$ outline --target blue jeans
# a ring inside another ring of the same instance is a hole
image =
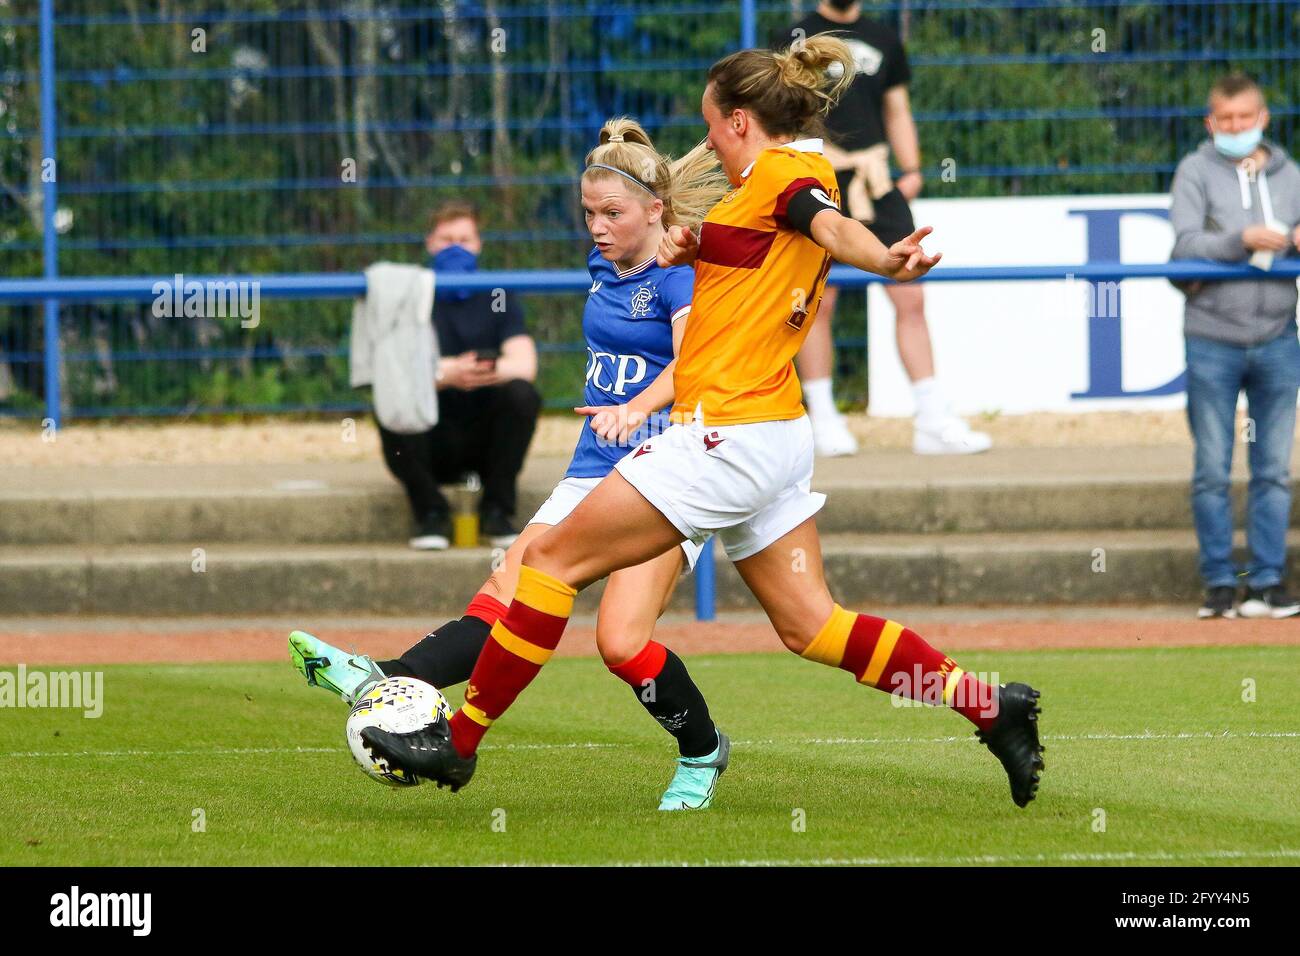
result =
[[[1245,347],[1187,335],[1187,412],[1195,447],[1191,500],[1200,553],[1199,568],[1206,588],[1237,584],[1237,571],[1232,562],[1233,515],[1229,491],[1236,408],[1241,389],[1246,391],[1249,418],[1246,439],[1250,472],[1246,532],[1252,560],[1245,571],[1247,585],[1258,590],[1281,583],[1285,575],[1286,541],[1291,506],[1290,465],[1296,418],[1297,390],[1300,386],[1300,347],[1294,322],[1283,335],[1260,345]]]

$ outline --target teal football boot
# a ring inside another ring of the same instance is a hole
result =
[[[334,693],[350,706],[375,684],[385,679],[385,675],[369,656],[350,654],[304,631],[295,630],[288,638],[290,657],[295,667],[306,679],[308,685],[321,687]]]
[[[662,798],[658,809],[662,811],[691,810],[704,809],[711,805],[718,779],[727,768],[729,762],[730,744],[729,738],[718,730],[718,746],[711,754],[697,758],[679,757],[674,777]]]

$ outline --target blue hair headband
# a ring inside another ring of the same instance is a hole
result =
[[[612,171],[624,177],[645,189],[658,199],[657,195],[651,187],[639,179],[622,170],[610,165],[599,163],[591,163],[588,169],[598,168]]]

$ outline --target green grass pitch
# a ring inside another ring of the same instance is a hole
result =
[[[372,783],[354,766],[342,740],[346,710],[334,697],[304,686],[289,664],[112,666],[104,669],[104,714],[89,720],[72,710],[0,709],[0,864],[441,864],[804,863],[1295,864],[1300,862],[1300,795],[1293,774],[1300,761],[1300,647],[966,654],[961,664],[1042,687],[1047,770],[1039,798],[1025,811],[1012,806],[1003,772],[959,716],[934,708],[895,708],[886,695],[856,686],[847,675],[776,654],[700,657],[687,660],[719,723],[734,739],[732,763],[708,812],[662,814],[655,809],[675,752],[668,737],[640,709],[629,690],[592,659],[556,659],[485,741],[475,782],[456,796],[428,785],[398,792]],[[1242,701],[1245,680],[1254,681],[1256,701]]]

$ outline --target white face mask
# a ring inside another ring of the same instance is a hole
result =
[[[1234,133],[1221,132],[1216,130],[1213,137],[1215,148],[1222,154],[1234,160],[1240,160],[1251,154],[1258,146],[1262,138],[1263,126],[1258,126],[1249,129]]]

